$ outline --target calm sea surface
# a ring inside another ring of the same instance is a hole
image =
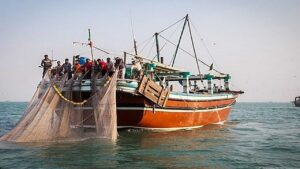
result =
[[[117,143],[114,145],[106,140],[89,140],[78,142],[43,144],[19,144],[0,142],[0,169],[13,168],[127,168],[300,168],[300,108],[296,108],[290,103],[239,103],[234,106],[228,122],[223,125],[211,125],[189,131],[159,132],[153,132],[137,130],[130,130],[120,131]],[[26,106],[26,103],[0,102],[0,135],[2,135],[14,127]]]

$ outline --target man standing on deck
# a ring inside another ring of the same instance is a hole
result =
[[[49,68],[50,69],[52,65],[52,62],[51,61],[48,57],[48,55],[44,55],[44,58],[41,63],[41,67],[43,67],[43,73],[42,77],[43,79],[45,75]]]
[[[64,74],[68,73],[66,74],[68,74],[68,79],[71,79],[72,77],[72,66],[69,62],[69,60],[67,57],[65,60],[65,63],[62,65]]]
[[[119,79],[124,79],[124,72],[125,74],[124,70],[124,66],[125,68],[124,62],[122,58],[116,57],[115,60],[115,66],[114,64],[115,68],[116,69],[120,70],[118,71],[118,75],[117,75]]]
[[[132,73],[133,79],[140,79],[141,75],[142,67],[139,61],[138,63],[136,60],[133,60],[132,63],[132,67],[131,67],[132,69]]]
[[[62,74],[62,69],[63,69],[61,64],[60,61],[57,61],[57,66],[53,69],[55,69],[55,75],[60,76],[62,76],[63,72]]]
[[[74,77],[74,79],[76,79],[81,76],[82,70],[81,71],[81,66],[78,61],[77,59],[75,62],[75,65],[73,65]]]
[[[115,71],[115,67],[113,61],[112,63],[111,58],[108,57],[107,60],[107,69],[110,77],[111,76],[112,76]]]
[[[99,64],[101,71],[102,76],[106,76],[105,75],[107,72],[107,64],[102,58],[99,62]]]
[[[91,62],[90,59],[89,60],[87,57],[86,62],[82,67],[84,71],[85,75],[84,79],[90,79],[91,77],[92,70],[93,64],[92,60]]]

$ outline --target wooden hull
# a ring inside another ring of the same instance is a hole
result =
[[[200,127],[204,125],[218,123],[222,123],[227,120],[231,110],[231,105],[235,103],[236,97],[231,98],[227,99],[213,100],[205,100],[201,101],[170,99],[167,101],[166,108],[158,107],[140,95],[134,95],[129,93],[123,92],[117,92],[117,113],[118,127],[121,128],[132,127],[137,128],[158,129],[167,130],[178,129],[193,128]]]
[[[220,108],[212,110],[190,111],[179,110],[157,109],[151,110],[151,108],[137,108],[119,107],[117,112],[118,122],[118,127],[132,127],[154,129],[179,129],[200,127],[209,124],[213,124],[222,123],[227,120],[229,114],[231,110],[231,107]]]

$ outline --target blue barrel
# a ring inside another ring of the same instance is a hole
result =
[[[86,59],[88,58],[84,57],[80,57],[79,60],[79,64],[82,65],[86,63]]]

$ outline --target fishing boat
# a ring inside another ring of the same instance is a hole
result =
[[[243,92],[231,90],[229,83],[231,76],[213,68],[213,64],[209,65],[198,58],[195,47],[188,14],[182,19],[183,27],[170,64],[165,64],[160,52],[163,47],[159,46],[159,36],[169,42],[161,33],[169,28],[154,34],[156,45],[156,53],[155,58],[149,59],[138,54],[135,39],[134,44],[135,53],[124,52],[122,56],[115,57],[115,64],[107,58],[107,69],[101,66],[101,60],[94,60],[93,49],[99,50],[108,54],[108,52],[93,45],[90,32],[87,45],[90,47],[92,63],[86,58],[87,64],[79,65],[82,58],[78,56],[73,56],[73,64],[77,66],[74,75],[70,76],[70,72],[60,75],[61,68],[49,70],[38,86],[21,119],[12,130],[0,138],[0,140],[20,142],[51,141],[70,139],[78,139],[94,137],[107,138],[115,141],[117,137],[117,128],[137,128],[163,131],[196,128],[210,124],[222,124],[226,121],[237,98]],[[178,50],[183,51],[194,59],[198,72],[194,74],[187,70],[174,66]],[[188,28],[194,54],[189,53],[180,46],[185,27]],[[208,73],[202,73],[199,66],[200,62],[209,68]],[[85,68],[83,74],[77,74],[81,68]],[[299,104],[299,99],[295,99],[295,104]],[[219,81],[218,87],[213,81]],[[127,63],[129,59],[131,57],[131,63]],[[90,69],[87,69],[86,65],[90,65]],[[70,64],[66,58],[66,64]]]
[[[222,124],[227,120],[232,108],[235,103],[237,98],[244,91],[234,91],[230,89],[229,83],[231,76],[214,69],[212,65],[208,65],[199,59],[196,54],[188,14],[183,19],[184,22],[182,31],[172,60],[172,64],[164,64],[164,56],[160,56],[160,48],[158,40],[158,36],[165,38],[156,32],[153,37],[155,38],[157,51],[155,59],[148,59],[137,54],[135,45],[135,54],[124,52],[123,58],[125,62],[125,78],[119,79],[117,81],[116,101],[117,105],[117,122],[118,128],[136,128],[156,130],[172,130],[197,128],[209,124]],[[174,64],[178,50],[180,50],[180,43],[185,27],[188,27],[194,51],[191,55],[195,61],[198,68],[198,74],[194,75],[189,71],[180,69],[174,66]],[[140,64],[142,74],[135,78],[133,64],[126,64],[129,57]],[[90,91],[90,84],[86,81],[83,83],[74,83],[73,91]],[[83,127],[93,127],[95,123],[92,116],[87,114],[84,115],[91,118],[83,123]],[[200,62],[210,69],[210,73],[206,74],[201,74],[199,67]],[[213,81],[218,81],[224,86],[217,86],[213,85]],[[173,88],[176,82],[180,89],[176,91]],[[202,88],[197,84],[203,84]]]
[[[293,103],[294,103],[296,107],[300,107],[300,96],[296,96],[298,97],[295,97],[295,99]]]

